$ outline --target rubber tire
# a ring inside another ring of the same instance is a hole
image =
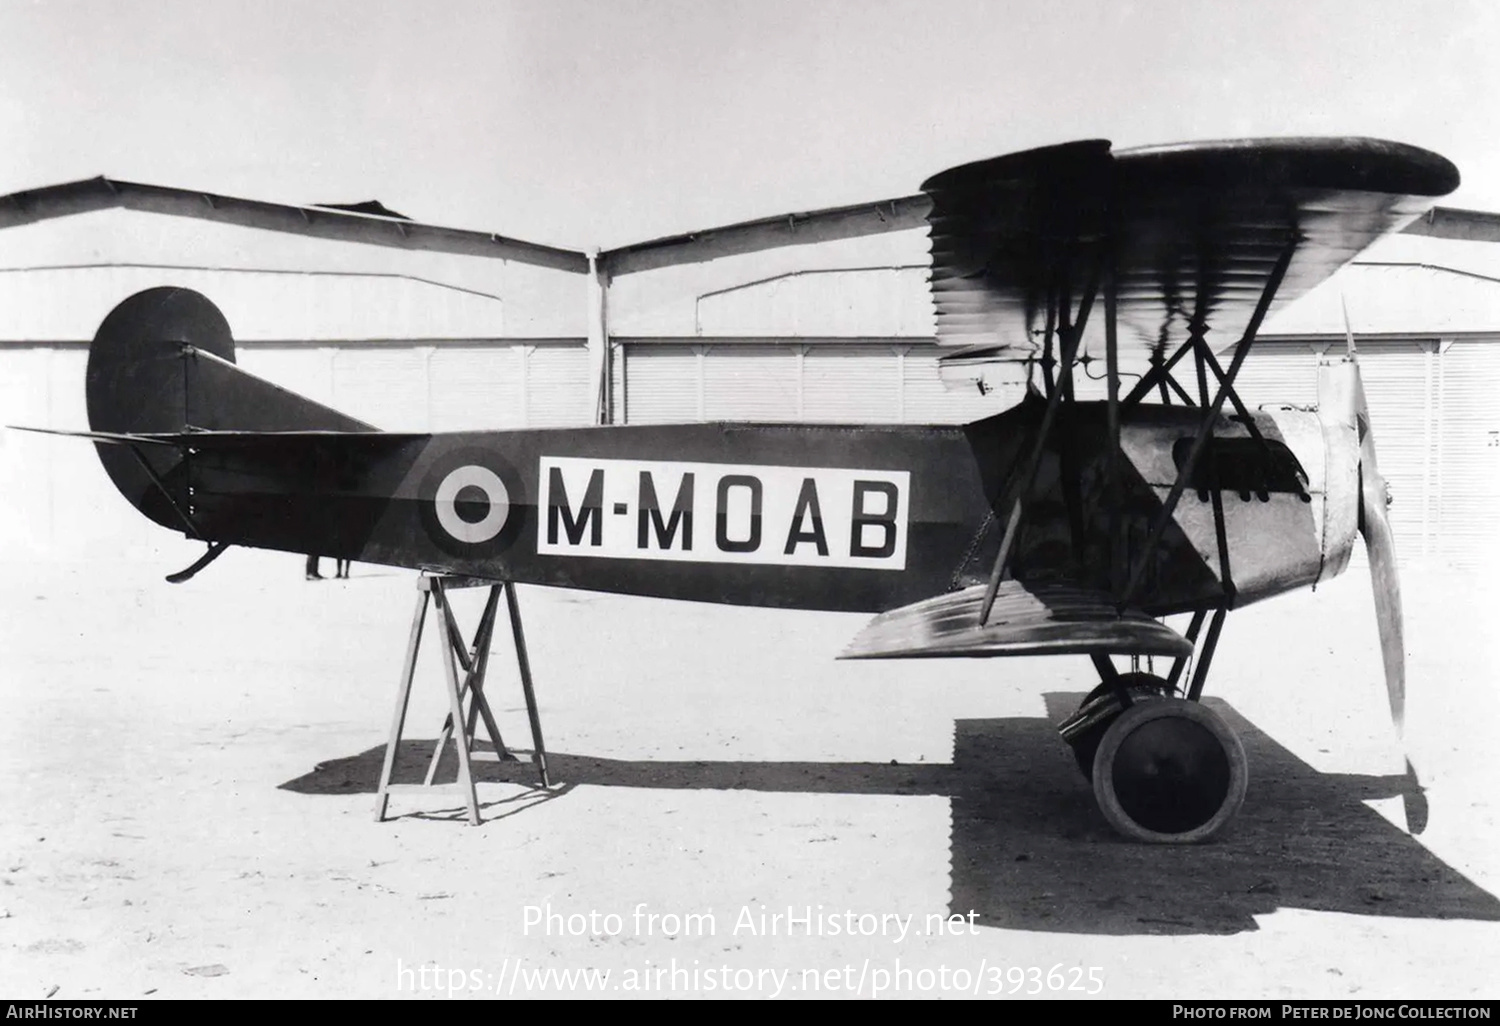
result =
[[[1092,780],[1093,764],[1098,747],[1108,728],[1118,718],[1118,714],[1095,725],[1070,743],[1076,764],[1086,780]],[[1141,671],[1120,674],[1120,682],[1125,685],[1133,701],[1151,700],[1165,696],[1168,684],[1164,678]],[[1105,682],[1095,687],[1080,704],[1080,708],[1096,698],[1113,690],[1114,684]]]
[[[1199,703],[1177,698],[1162,698],[1136,703],[1114,720],[1102,738],[1094,762],[1092,779],[1095,798],[1106,819],[1114,829],[1128,839],[1156,844],[1193,844],[1210,840],[1226,826],[1242,806],[1248,786],[1248,762],[1239,739],[1219,715]],[[1115,780],[1116,758],[1123,744],[1142,727],[1165,718],[1183,718],[1204,729],[1218,742],[1227,762],[1228,777],[1223,796],[1212,815],[1190,829],[1170,832],[1160,831],[1137,822],[1121,803]]]

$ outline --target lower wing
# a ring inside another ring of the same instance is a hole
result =
[[[1136,610],[1119,611],[1107,594],[1062,584],[1038,585],[1009,580],[1002,582],[987,624],[980,626],[979,613],[986,587],[979,585],[891,610],[874,618],[848,645],[840,659],[1029,655],[1038,654],[1120,654],[1178,656],[1190,655],[1194,647],[1181,634]]]

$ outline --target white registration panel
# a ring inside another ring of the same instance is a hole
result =
[[[537,552],[547,555],[722,563],[863,568],[899,571],[905,568],[909,509],[909,473],[905,471],[577,458],[541,456],[538,467]]]

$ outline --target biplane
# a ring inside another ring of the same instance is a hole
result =
[[[996,364],[1014,364],[1030,381],[1024,400],[1001,413],[960,426],[709,423],[421,434],[384,432],[237,368],[231,328],[208,298],[184,288],[156,288],[127,298],[101,323],[87,365],[88,433],[117,488],[149,519],[211,545],[194,571],[229,544],[322,555],[489,580],[729,604],[875,613],[841,657],[853,659],[1086,655],[1100,684],[1060,727],[1110,824],[1130,839],[1190,843],[1215,836],[1241,807],[1249,777],[1243,748],[1227,724],[1200,701],[1229,611],[1340,574],[1359,532],[1368,548],[1389,704],[1399,730],[1404,698],[1402,614],[1386,495],[1354,348],[1321,364],[1317,409],[1248,409],[1235,385],[1264,319],[1458,186],[1458,171],[1439,155],[1387,141],[1336,138],[1228,141],[1114,151],[1105,140],[1056,145],[957,167],[929,179],[932,292],[945,379],[972,387]],[[1164,675],[1128,669],[1147,656],[1163,658]],[[1187,616],[1185,634],[1163,621]]]

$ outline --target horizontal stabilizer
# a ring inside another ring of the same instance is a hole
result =
[[[112,432],[64,430],[12,425],[7,425],[8,429],[40,434],[44,434],[87,439],[108,444],[149,444],[170,445],[175,444],[166,438],[146,435]]]
[[[1026,586],[1014,580],[1003,581],[987,625],[979,627],[979,611],[986,588],[982,585],[928,599],[878,615],[856,636],[839,658],[852,659],[920,657],[977,657],[1048,654],[1122,654],[1180,656],[1192,653],[1192,646],[1181,634],[1137,611],[1119,612],[1106,594],[1064,585]]]
[[[397,443],[431,436],[426,434],[370,431],[303,430],[299,431],[202,431],[180,432],[114,432],[63,430],[11,425],[11,429],[35,433],[81,438],[108,444],[136,445],[140,444],[161,445],[204,450],[241,448],[272,445],[284,441],[345,438],[364,443],[380,442]]]

